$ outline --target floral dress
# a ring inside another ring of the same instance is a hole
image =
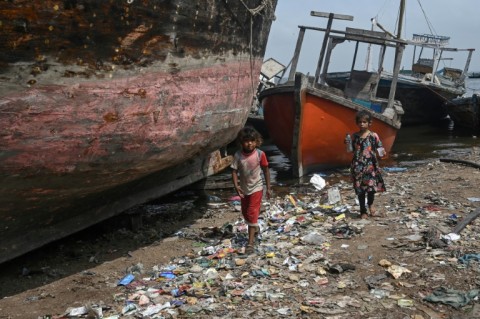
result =
[[[379,166],[375,151],[380,147],[383,147],[378,135],[377,133],[371,132],[364,138],[360,137],[359,133],[354,133],[353,136],[352,143],[354,152],[351,167],[351,173],[353,181],[353,186],[356,194],[372,192],[381,192],[386,190]]]

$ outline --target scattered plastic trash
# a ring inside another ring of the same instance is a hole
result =
[[[435,289],[432,293],[424,298],[424,300],[434,303],[441,303],[449,305],[455,308],[459,308],[466,305],[476,298],[479,294],[480,290],[476,289],[471,290],[466,292],[447,288],[443,287],[438,287],[440,288]]]
[[[405,273],[411,273],[411,271],[404,267],[397,265],[392,265],[387,268],[387,271],[396,279],[400,278],[401,275]]]
[[[236,195],[234,196],[233,196],[229,198],[229,201],[236,202],[240,201],[241,199],[241,197],[237,195]]]
[[[407,308],[399,311],[414,311],[417,307],[409,293],[400,292],[401,288],[423,285],[421,292],[429,291],[425,281],[444,282],[447,277],[439,271],[453,266],[461,269],[480,261],[480,254],[453,255],[449,249],[435,248],[428,240],[429,236],[441,241],[445,246],[460,239],[460,235],[443,230],[449,230],[448,220],[461,220],[454,212],[464,213],[459,203],[446,200],[442,194],[432,192],[425,195],[424,201],[412,204],[408,202],[410,187],[407,182],[397,186],[392,180],[387,209],[391,215],[387,218],[363,221],[356,217],[358,208],[353,206],[356,199],[349,183],[339,183],[327,189],[326,181],[316,173],[310,180],[310,184],[303,184],[286,195],[265,201],[260,221],[261,240],[256,241],[254,254],[245,254],[248,226],[241,220],[226,224],[221,227],[206,227],[199,229],[187,226],[177,231],[178,236],[192,240],[191,250],[187,255],[172,259],[167,264],[154,266],[152,270],[146,270],[138,264],[127,268],[129,274],[120,280],[116,289],[123,291],[113,296],[115,305],[108,312],[121,312],[104,318],[116,319],[123,317],[162,318],[217,316],[227,316],[225,311],[242,311],[255,304],[258,317],[304,317],[317,315],[332,317],[367,309],[373,314],[376,308],[399,312],[394,307]],[[416,264],[410,260],[397,259],[385,260],[387,255],[377,252],[377,242],[356,240],[355,236],[360,235],[368,224],[383,227],[392,221],[402,232],[382,234],[378,239],[386,249],[405,252],[404,258],[425,258],[439,266],[433,270],[420,273]],[[457,291],[442,295],[437,291],[428,301],[459,305],[478,297],[473,290],[467,293]],[[212,216],[223,209],[233,210],[233,206],[239,204],[239,196],[230,196],[228,205],[208,206]],[[437,225],[443,232],[426,231],[434,217],[445,225]],[[369,267],[370,275],[359,281],[357,267]],[[86,316],[87,307],[79,307],[66,312]],[[355,264],[348,264],[350,254],[356,254]],[[347,296],[352,289],[364,294]],[[467,238],[470,230],[466,229],[461,238]],[[218,198],[212,197],[210,202],[221,203]],[[302,193],[302,188],[308,188],[308,192]],[[368,308],[362,306],[367,299]],[[396,168],[389,171],[401,171]]]
[[[458,262],[467,265],[469,265],[470,261],[480,261],[480,254],[466,254],[458,258]]]
[[[277,309],[277,312],[282,315],[285,315],[286,316],[291,314],[291,309],[289,308],[279,308],[281,309]]]
[[[382,170],[386,172],[403,172],[407,170],[407,168],[395,167],[383,167]]]
[[[414,301],[410,299],[400,299],[398,300],[397,301],[397,305],[403,308],[408,307],[413,307],[414,305]]]
[[[371,289],[370,292],[375,298],[382,299],[387,297],[391,294],[387,291],[382,289]]]
[[[138,311],[139,309],[137,305],[135,303],[131,302],[129,303],[127,303],[122,309],[122,315],[131,314]]]
[[[83,306],[81,307],[73,308],[68,311],[69,315],[69,316],[73,317],[75,316],[79,316],[87,314],[88,310],[87,307]]]
[[[333,188],[329,188],[327,192],[328,196],[328,204],[333,205],[331,204],[335,204],[341,201],[340,189],[339,191],[338,187],[331,187]]]
[[[165,304],[160,304],[152,305],[148,307],[143,311],[141,313],[143,317],[150,316],[154,315],[160,312],[161,310],[166,309],[171,307],[171,306],[170,302],[166,302]]]
[[[130,284],[135,278],[136,277],[132,274],[128,274],[118,282],[118,285],[123,286]]]
[[[442,235],[441,238],[447,240],[449,242],[453,242],[458,241],[461,237],[461,236],[455,233],[450,233],[446,235]]]
[[[166,279],[175,279],[176,277],[176,275],[174,273],[170,272],[163,272],[159,274],[159,277]]]
[[[312,232],[301,238],[302,242],[304,242],[310,244],[319,245],[323,244],[326,240],[324,236],[316,232]]]
[[[322,190],[326,185],[326,181],[320,175],[316,174],[315,174],[311,177],[310,182],[317,190]]]

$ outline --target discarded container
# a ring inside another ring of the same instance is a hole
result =
[[[333,187],[329,189],[328,190],[328,202],[330,205],[335,204],[341,201],[341,196],[338,187]]]
[[[161,273],[160,273],[159,277],[166,279],[170,279],[169,280],[177,278],[176,277],[176,275],[174,273],[170,272],[163,272]]]
[[[324,299],[326,298],[318,297],[313,297],[306,300],[305,303],[309,305],[319,305],[319,306],[324,304],[326,300]]]
[[[407,168],[395,167],[383,167],[382,170],[386,172],[403,172],[407,170]]]
[[[378,155],[382,158],[383,157],[386,155],[386,152],[384,148],[382,147],[378,147],[380,148],[377,148]]]
[[[86,314],[88,311],[86,307],[84,306],[80,307],[70,309],[69,314],[69,316],[80,316]]]
[[[293,197],[292,195],[289,195],[287,196],[292,205],[295,206],[297,205],[296,201]]]
[[[371,295],[372,293],[376,298],[381,299],[389,296],[389,292],[385,290],[381,289],[371,289],[370,291]]]
[[[312,232],[301,238],[302,241],[309,244],[320,245],[324,243],[325,241],[325,237],[320,234],[316,232]]]
[[[346,151],[349,153],[353,152],[353,148],[352,143],[351,135],[347,133],[345,139],[344,143],[346,144]]]
[[[414,305],[414,304],[413,300],[407,299],[400,299],[397,301],[397,305],[401,307],[413,307]]]
[[[138,310],[138,309],[136,305],[137,304],[131,303],[129,303],[125,305],[122,310],[122,314],[125,315],[125,314],[133,312]]]
[[[127,275],[119,281],[118,285],[123,285],[123,286],[127,285],[133,281],[134,279],[135,278],[133,274],[129,274]]]
[[[326,185],[326,181],[320,175],[316,174],[315,174],[311,177],[310,182],[317,190],[322,190]]]
[[[171,291],[172,296],[177,297],[181,296],[185,294],[185,291],[181,289],[176,288]]]

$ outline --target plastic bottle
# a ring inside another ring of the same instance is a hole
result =
[[[371,295],[372,293],[376,298],[381,299],[389,296],[389,292],[385,290],[381,289],[371,289],[370,291]]]
[[[383,147],[379,147],[377,150],[378,153],[381,158],[385,156],[386,154],[385,149]]]
[[[352,141],[350,134],[347,133],[345,139],[344,143],[346,144],[346,151],[350,153],[353,152]]]

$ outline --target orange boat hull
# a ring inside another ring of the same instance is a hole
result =
[[[363,107],[348,104],[347,105],[310,93],[305,89],[301,94],[301,98],[295,98],[294,87],[290,92],[284,90],[276,94],[265,94],[263,100],[265,124],[273,141],[284,154],[290,158],[293,164],[294,173],[300,176],[318,170],[349,166],[353,154],[346,152],[344,141],[346,133],[351,134],[358,130],[355,121],[356,113]],[[390,124],[374,118],[371,129],[379,134],[385,149],[389,153],[395,140],[398,128]]]

